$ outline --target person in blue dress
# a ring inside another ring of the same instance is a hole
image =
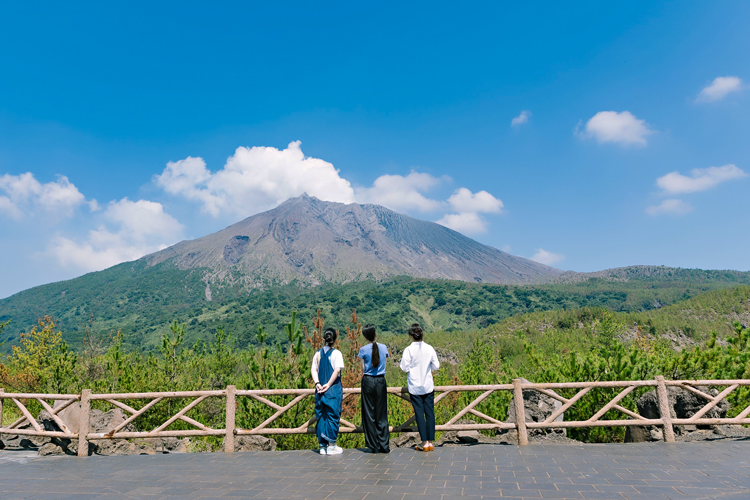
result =
[[[390,438],[387,405],[387,383],[385,378],[386,366],[386,359],[389,355],[387,347],[376,342],[376,328],[371,325],[366,325],[362,330],[362,334],[370,343],[360,348],[358,355],[362,362],[363,376],[361,382],[361,414],[367,452],[374,453],[390,453],[389,442]]]
[[[324,333],[323,338],[326,345],[314,355],[311,369],[311,373],[315,386],[315,412],[317,420],[316,431],[319,443],[319,454],[324,455],[335,455],[343,453],[343,449],[336,445],[342,408],[343,392],[340,373],[344,366],[343,356],[339,350],[334,348],[338,333],[333,329],[329,328]]]

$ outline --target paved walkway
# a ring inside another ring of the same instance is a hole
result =
[[[610,499],[625,500],[750,499],[750,442],[606,445],[532,445],[527,447],[491,445],[440,448],[428,455],[405,449],[396,450],[389,455],[370,455],[347,449],[343,455],[327,457],[309,451],[197,454],[77,458],[73,457],[36,458],[0,452],[0,498],[150,498],[363,499],[449,499],[459,497],[490,499],[501,498]]]

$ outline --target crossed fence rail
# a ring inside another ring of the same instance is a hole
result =
[[[88,455],[88,442],[94,440],[140,438],[203,436],[224,436],[225,452],[233,453],[235,436],[309,434],[314,433],[315,415],[298,427],[269,427],[283,415],[314,394],[314,389],[237,390],[235,386],[229,386],[225,390],[108,394],[94,394],[88,389],[79,394],[42,394],[6,393],[0,388],[0,425],[2,421],[3,403],[10,400],[20,411],[22,416],[7,426],[0,428],[0,434],[56,437],[78,440],[78,456]],[[750,380],[667,380],[657,376],[654,380],[632,381],[554,383],[532,383],[516,378],[512,384],[445,386],[435,387],[435,405],[452,393],[473,392],[481,393],[444,423],[435,426],[437,431],[511,429],[517,430],[519,445],[528,445],[528,429],[537,429],[636,426],[662,426],[665,442],[675,442],[673,426],[688,425],[750,424],[750,405],[732,418],[709,418],[704,416],[739,386],[750,386]],[[596,388],[620,389],[619,393],[586,420],[563,421],[557,419]],[[133,432],[123,430],[161,402],[169,399],[193,399],[189,403],[150,431]],[[90,433],[91,401],[102,401],[120,409],[130,416],[107,433]],[[635,389],[656,387],[661,418],[646,418],[620,405],[621,401]],[[690,418],[677,419],[671,417],[667,387],[678,387],[703,398],[706,404]],[[512,393],[515,415],[524,415],[515,422],[503,422],[479,411],[476,407],[492,394],[503,391]],[[273,414],[252,429],[237,428],[235,422],[237,397],[246,397],[272,410]],[[225,402],[225,424],[223,429],[210,428],[186,415],[208,398],[223,398]],[[541,422],[526,421],[523,391],[535,391],[559,401],[562,405]],[[61,431],[51,431],[42,428],[27,406],[29,401],[37,401],[56,423]],[[59,415],[63,410],[79,402],[78,432],[71,431]],[[391,427],[392,432],[412,432],[415,419],[413,415],[402,423]],[[342,418],[340,433],[362,433],[362,428]],[[405,388],[388,388],[388,394],[409,401],[409,395]],[[459,424],[460,419],[470,414],[484,423]],[[294,396],[290,402],[279,404],[267,398],[276,396]],[[178,420],[194,427],[188,430],[168,429]],[[360,393],[360,388],[346,388],[344,392],[344,400]],[[138,410],[123,401],[150,400]],[[725,387],[717,396],[703,391],[704,387]],[[612,410],[619,412],[627,418],[601,419]],[[555,390],[578,390],[570,399],[559,394]]]

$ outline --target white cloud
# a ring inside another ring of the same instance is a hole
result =
[[[496,198],[486,191],[480,191],[476,193],[472,193],[469,189],[462,187],[457,190],[449,197],[447,201],[450,206],[459,213],[447,214],[437,221],[438,223],[467,235],[482,233],[486,232],[488,224],[479,214],[482,213],[500,213],[504,205],[500,199]]]
[[[61,266],[74,268],[86,272],[104,269],[123,262],[134,260],[172,244],[181,238],[183,226],[175,219],[164,211],[161,204],[145,200],[134,201],[125,198],[110,203],[102,216],[105,223],[94,230],[89,231],[87,240],[79,242],[60,236],[54,239],[48,252],[55,257]],[[107,224],[115,229],[110,229]]]
[[[161,175],[155,176],[154,181],[168,192],[201,203],[203,210],[215,216],[225,213],[247,216],[272,207],[290,198],[298,196],[305,192],[322,200],[349,203],[354,201],[354,191],[349,182],[341,177],[332,164],[323,160],[304,156],[301,150],[299,141],[294,141],[284,151],[271,147],[239,147],[222,168],[214,174],[208,170],[203,159],[190,157],[176,162],[169,162]]]
[[[96,200],[87,201],[82,193],[69,180],[66,176],[58,176],[57,181],[41,184],[32,173],[28,172],[15,176],[7,174],[0,177],[0,190],[5,192],[7,196],[0,196],[0,211],[15,219],[20,219],[27,214],[33,214],[37,207],[47,212],[66,216],[70,216],[77,207],[83,204],[88,203],[91,210],[95,210]]]
[[[699,102],[713,102],[721,100],[731,93],[740,91],[742,88],[742,80],[735,76],[728,76],[715,78],[711,84],[703,88],[696,99]]]
[[[524,124],[528,123],[529,119],[533,114],[527,110],[523,110],[518,116],[513,118],[511,122],[511,126],[514,127]]]
[[[479,214],[502,212],[503,202],[486,191],[472,192],[466,188],[459,188],[445,201],[430,198],[426,193],[451,179],[414,171],[406,175],[388,174],[379,176],[370,187],[352,187],[350,182],[342,177],[332,164],[320,159],[305,157],[301,151],[299,141],[294,141],[284,150],[266,147],[238,148],[222,169],[214,173],[208,170],[202,158],[189,157],[183,160],[168,163],[162,174],[154,176],[154,182],[168,192],[199,203],[204,211],[215,216],[226,214],[248,216],[277,205],[289,198],[298,196],[305,192],[322,200],[378,204],[399,212],[419,212],[426,213],[442,211],[449,207],[457,213],[445,214],[439,223],[468,234],[486,231],[487,223]]]
[[[423,193],[437,186],[443,179],[437,178],[429,174],[412,171],[408,176],[394,175],[382,175],[375,180],[372,187],[366,188],[359,188],[355,190],[357,202],[379,204],[396,211],[407,211],[414,210],[422,212],[430,212],[440,209],[443,204],[439,201],[428,198]]]
[[[664,214],[675,215],[683,215],[689,213],[693,209],[691,205],[679,199],[668,199],[661,202],[661,204],[647,207],[645,212],[650,215],[655,216]]]
[[[469,212],[500,213],[503,207],[503,202],[486,191],[483,190],[473,194],[469,189],[462,187],[457,190],[449,197],[448,202],[454,209],[460,212]]]
[[[476,212],[465,212],[467,213],[449,214],[444,215],[437,223],[445,226],[449,228],[467,235],[482,233],[486,232],[487,228],[487,224]]]
[[[540,248],[536,250],[538,251],[529,259],[536,262],[547,265],[551,266],[565,259],[564,255],[550,252]]]
[[[732,163],[719,167],[711,167],[703,169],[694,169],[690,172],[690,176],[685,176],[676,171],[667,174],[657,179],[657,184],[664,192],[672,194],[681,193],[689,193],[707,190],[727,181],[745,177],[749,175]]]
[[[628,111],[624,111],[620,113],[613,111],[602,111],[597,113],[586,122],[584,136],[594,138],[600,143],[618,143],[624,145],[633,145],[644,146],[647,144],[646,137],[655,132],[648,127],[648,125],[644,120],[638,119]]]
[[[501,247],[501,251],[505,252],[506,253],[511,253],[512,247],[511,249],[511,245],[507,244],[506,244]]]

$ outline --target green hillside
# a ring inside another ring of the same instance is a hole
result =
[[[282,338],[282,326],[294,309],[308,326],[317,308],[321,308],[328,324],[339,328],[347,325],[353,307],[364,321],[378,325],[384,334],[400,332],[411,322],[418,321],[432,330],[465,331],[485,328],[520,314],[581,308],[605,308],[620,312],[639,312],[653,310],[709,291],[750,283],[750,273],[639,267],[613,271],[611,276],[603,274],[556,284],[529,286],[493,285],[402,277],[382,283],[368,281],[337,285],[330,284],[312,288],[290,285],[247,293],[238,286],[212,287],[211,300],[207,298],[202,269],[180,270],[168,261],[152,267],[139,260],[67,281],[33,288],[0,301],[0,322],[11,321],[0,338],[5,351],[41,317],[48,315],[54,318],[72,347],[80,347],[87,328],[100,336],[122,330],[127,347],[142,350],[153,350],[173,320],[187,323],[187,341],[210,338],[220,325],[233,332],[240,348],[254,341],[254,333],[261,324],[269,330],[271,342]]]

